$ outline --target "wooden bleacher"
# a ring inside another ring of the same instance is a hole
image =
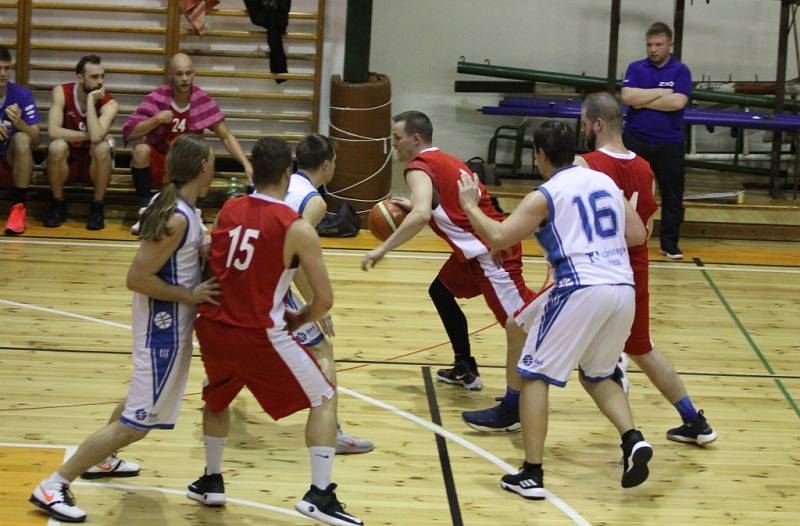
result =
[[[251,24],[240,0],[223,0],[217,9],[206,14],[206,30],[203,36],[196,36],[174,0],[134,0],[126,5],[114,0],[76,1],[0,0],[0,45],[16,50],[16,81],[32,90],[42,115],[43,141],[36,151],[36,159],[43,159],[47,143],[47,114],[52,86],[74,80],[74,67],[81,55],[93,53],[102,57],[106,72],[106,85],[121,106],[110,131],[117,141],[116,164],[108,191],[122,194],[133,192],[128,167],[132,148],[122,143],[121,126],[144,96],[165,80],[165,68],[174,52],[182,51],[192,56],[195,64],[195,83],[215,98],[226,117],[226,124],[248,153],[252,142],[268,134],[296,142],[318,126],[323,27],[325,0],[295,0],[284,42],[290,73],[274,74],[269,71],[265,30]],[[213,134],[207,133],[220,161],[217,167],[226,166],[226,171],[219,170],[212,187],[224,188],[232,177],[243,179],[244,175]],[[35,169],[32,188],[47,188],[46,178],[39,164]],[[277,85],[276,78],[287,81]]]

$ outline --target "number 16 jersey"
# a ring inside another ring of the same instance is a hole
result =
[[[625,215],[624,196],[612,179],[605,174],[577,166],[569,166],[559,170],[547,181],[538,188],[546,197],[548,209],[548,219],[535,234],[555,271],[555,288],[580,286],[614,284],[634,284],[625,238]]]
[[[199,306],[198,310],[202,316],[233,326],[256,329],[281,328],[285,326],[285,297],[296,271],[296,264],[287,269],[283,257],[286,233],[292,223],[301,217],[283,202],[262,194],[256,193],[251,195],[228,200],[218,215],[216,225],[212,232],[211,249],[208,264],[221,285],[222,299],[219,306],[206,303]]]

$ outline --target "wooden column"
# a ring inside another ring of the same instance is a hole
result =
[[[164,74],[165,82],[169,81],[169,63],[172,56],[180,50],[181,14],[177,1],[171,0],[167,2],[167,10],[165,24],[166,33],[165,38]]]
[[[320,107],[320,102],[321,80],[323,53],[324,37],[324,25],[326,8],[326,4],[325,0],[318,0],[316,29],[315,56],[313,90],[312,113],[311,132],[314,133],[318,132]]]
[[[27,86],[29,82],[30,62],[30,45],[32,14],[32,0],[18,0],[17,11],[16,53],[16,70],[15,83]]]

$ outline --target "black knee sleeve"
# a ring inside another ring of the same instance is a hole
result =
[[[466,358],[470,357],[471,353],[467,321],[463,312],[454,297],[441,281],[437,278],[431,284],[428,291],[431,298],[447,333],[457,359]]]

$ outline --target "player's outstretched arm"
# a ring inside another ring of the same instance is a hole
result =
[[[546,199],[542,193],[537,191],[528,194],[507,219],[502,222],[495,221],[484,214],[478,206],[480,198],[480,187],[476,177],[471,174],[462,173],[459,183],[459,201],[470,222],[483,240],[490,245],[493,250],[501,250],[509,247],[519,242],[535,231],[548,215]]]
[[[391,250],[405,243],[417,235],[429,221],[432,214],[433,186],[431,179],[426,173],[420,170],[412,170],[406,173],[406,181],[411,192],[410,203],[410,211],[396,230],[377,248],[364,255],[361,264],[362,270],[367,270],[376,264]]]
[[[221,293],[219,284],[212,278],[193,288],[168,284],[157,275],[178,247],[189,224],[183,215],[175,213],[168,223],[171,232],[158,241],[152,240],[142,240],[127,275],[126,284],[129,290],[140,293],[158,300],[191,304],[195,304],[207,302],[217,304],[218,297]]]
[[[223,122],[219,122],[211,128],[221,141],[224,147],[243,167],[249,182],[252,183],[253,169],[251,164],[244,153],[238,141]]]

